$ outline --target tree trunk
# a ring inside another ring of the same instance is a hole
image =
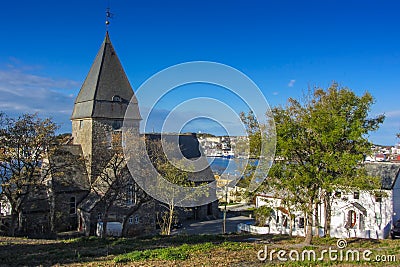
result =
[[[167,235],[170,235],[171,234],[171,230],[173,222],[174,210],[174,206],[172,205],[170,205],[169,212],[168,224]]]
[[[49,194],[50,196],[50,226],[50,230],[53,234],[55,231],[55,218],[56,220],[55,213],[55,200],[52,192],[51,190]]]
[[[293,231],[293,217],[291,213],[289,213],[289,236],[292,237]]]
[[[314,219],[315,217],[314,221],[314,225],[316,232],[315,234],[318,238],[319,236],[319,215],[318,204],[319,203],[315,204],[314,211],[315,214]]]
[[[107,236],[107,227],[108,217],[109,209],[107,206],[104,211],[104,214],[102,224],[102,232],[101,236],[102,238],[106,238]]]
[[[313,201],[311,200],[308,206],[308,209],[306,213],[306,229],[304,245],[310,245],[312,242],[313,235],[312,231],[313,219],[312,210],[313,212]]]
[[[15,229],[17,218],[17,213],[14,211],[12,211],[11,214],[11,222],[9,228],[9,235],[11,236],[15,236]]]
[[[127,223],[129,219],[130,215],[126,216],[125,216],[124,220],[123,218],[122,229],[122,234],[120,234],[124,237],[128,236],[127,235],[127,229],[128,231]]]
[[[331,216],[331,207],[330,196],[328,192],[326,192],[324,196],[324,210],[325,216],[324,229],[325,235],[326,237],[330,237]]]
[[[19,212],[18,210],[18,231],[19,233],[22,232],[23,228],[23,214],[21,209]]]

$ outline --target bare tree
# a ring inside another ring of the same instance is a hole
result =
[[[124,210],[123,228],[122,232],[123,236],[127,234],[127,224],[129,217],[141,208],[143,204],[147,203],[152,200],[137,184],[134,180],[127,166],[127,160],[124,154],[122,143],[121,132],[113,132],[110,146],[106,150],[100,161],[96,162],[94,168],[93,168],[96,179],[93,183],[91,191],[95,193],[103,206],[102,223],[102,237],[107,237],[107,224],[110,211],[114,208],[120,208]]]
[[[189,168],[188,166],[184,166],[182,161],[176,158],[174,159],[168,159],[162,151],[173,151],[173,143],[164,142],[164,148],[161,141],[147,140],[148,150],[151,161],[157,170],[167,181],[180,186],[194,186],[194,183],[189,180],[189,172],[184,170]],[[157,220],[161,230],[161,234],[166,235],[170,235],[173,224],[177,221],[175,207],[180,203],[176,203],[178,191],[177,193],[173,190],[160,190],[161,197],[166,200],[165,203],[160,202],[160,205],[165,209],[157,214]],[[157,188],[163,188],[164,185],[157,184]]]
[[[50,119],[40,119],[37,114],[25,114],[17,119],[10,118],[3,114],[0,114],[0,152],[0,180],[2,193],[10,203],[11,207],[11,225],[9,231],[9,235],[15,235],[15,229],[22,230],[22,215],[23,207],[29,197],[43,182],[49,174],[50,169],[42,170],[43,159],[45,155],[50,155],[55,148],[56,144],[55,130],[57,129],[56,124]]]

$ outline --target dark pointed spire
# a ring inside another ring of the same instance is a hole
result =
[[[96,118],[123,119],[128,104],[132,97],[132,101],[137,104],[132,88],[121,64],[111,42],[108,31],[99,50],[88,74],[75,101],[74,109],[72,114],[71,119]],[[137,114],[134,114],[134,119],[140,119],[139,111],[137,107]]]

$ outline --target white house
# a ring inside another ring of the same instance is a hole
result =
[[[339,238],[355,237],[380,239],[388,237],[392,224],[400,219],[400,164],[396,163],[368,163],[366,167],[368,174],[372,176],[380,177],[382,184],[381,190],[373,191],[364,191],[356,189],[334,192],[331,205],[331,236]],[[268,227],[268,233],[275,233],[288,234],[290,226],[289,221],[289,213],[285,207],[281,204],[282,200],[271,192],[270,194],[260,194],[256,196],[256,207],[267,205],[273,208],[274,211],[270,219],[266,222],[265,227]],[[295,217],[293,228],[293,235],[305,236],[304,228],[305,222],[303,213],[295,210],[291,212]],[[322,227],[325,222],[325,216],[322,204],[317,207],[318,213],[318,223],[319,227],[314,227],[314,235],[318,229],[320,235],[324,235]]]
[[[290,225],[289,214],[292,213],[295,217],[294,222],[292,228],[292,235],[305,236],[305,222],[304,215],[301,211],[295,210],[288,211],[286,207],[282,203],[282,199],[275,197],[277,195],[273,193],[268,194],[264,193],[256,195],[256,208],[267,205],[273,209],[271,216],[267,220],[262,228],[264,228],[263,233],[274,234],[289,234],[290,229]]]

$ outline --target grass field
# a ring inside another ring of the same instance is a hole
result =
[[[312,246],[302,246],[303,238],[298,238],[279,235],[258,236],[254,235],[233,235],[201,235],[191,236],[185,235],[165,237],[161,236],[128,239],[124,238],[114,238],[102,239],[94,237],[59,240],[47,240],[20,238],[0,237],[0,266],[48,266],[57,265],[80,266],[211,266],[305,266],[400,266],[400,240],[380,240],[348,239],[346,247],[341,250],[337,248],[337,239],[325,238],[315,238]],[[280,255],[288,261],[278,261],[278,250],[285,250]],[[329,250],[338,257],[336,261],[330,261]],[[307,257],[311,250],[316,253],[316,260]],[[267,258],[262,262],[256,255],[265,256],[264,250],[267,250]],[[366,261],[363,257],[364,253],[369,254]],[[303,261],[302,254],[305,250],[306,252]],[[356,257],[356,252],[360,257],[359,261]],[[298,254],[299,260],[294,261]],[[376,259],[385,261],[376,262]]]

